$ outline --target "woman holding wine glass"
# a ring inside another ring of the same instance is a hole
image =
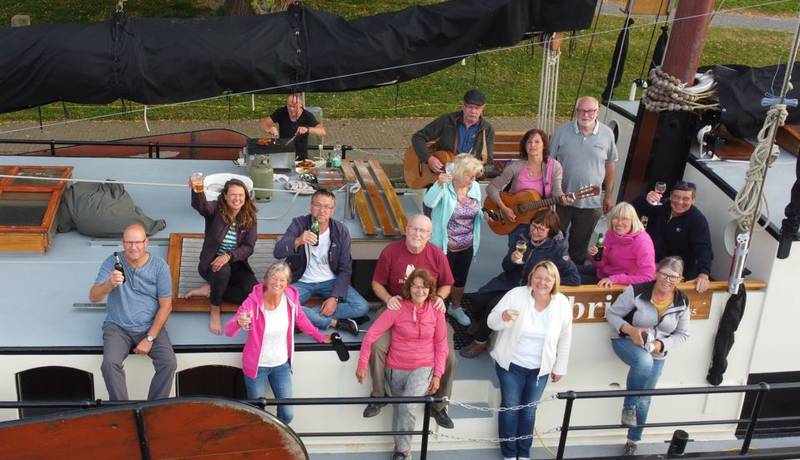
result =
[[[246,185],[241,180],[231,179],[226,182],[217,200],[208,201],[201,187],[195,189],[196,179],[190,178],[189,184],[192,188],[191,205],[205,220],[205,235],[199,259],[198,273],[209,283],[200,288],[191,291],[184,297],[201,296],[209,296],[211,305],[210,310],[209,331],[217,335],[222,334],[221,317],[221,308],[223,301],[239,304],[245,299],[257,282],[253,270],[247,260],[253,253],[257,235],[256,220],[256,209]]]
[[[531,129],[524,134],[519,145],[519,160],[515,160],[505,166],[501,174],[493,179],[486,190],[487,195],[498,207],[504,219],[512,222],[516,222],[517,217],[513,210],[501,201],[500,192],[510,185],[510,192],[514,193],[526,190],[534,190],[543,198],[557,197],[565,205],[571,205],[575,200],[563,194],[561,183],[563,172],[561,164],[549,156],[549,142],[547,134],[543,131],[538,129]],[[509,248],[513,247],[520,236],[525,237],[528,231],[528,223],[521,223],[508,235]]]
[[[566,374],[571,343],[572,321],[572,304],[567,297],[559,292],[560,279],[558,270],[552,261],[542,261],[534,266],[525,285],[510,290],[493,309],[487,318],[488,326],[497,332],[497,338],[490,353],[496,363],[495,368],[500,384],[502,408],[523,407],[519,409],[501,411],[498,416],[498,428],[501,451],[504,459],[529,459],[530,454],[536,409],[535,405],[541,398],[549,377],[555,384]]]
[[[483,173],[483,165],[479,160],[468,154],[459,154],[452,163],[452,175],[445,173],[439,175],[438,181],[429,188],[423,199],[424,204],[430,208],[433,230],[430,242],[443,250],[447,257],[455,281],[450,294],[450,305],[446,311],[465,327],[472,322],[461,306],[464,289],[472,260],[478,252],[480,237],[480,223],[484,217],[481,211],[481,190],[475,179]]]
[[[294,345],[294,334],[295,326],[320,343],[330,343],[330,336],[323,335],[307,318],[299,302],[297,290],[291,284],[291,270],[286,262],[277,262],[268,268],[263,283],[256,284],[249,295],[239,307],[236,314],[225,325],[225,335],[234,337],[242,328],[248,332],[242,355],[242,368],[247,398],[254,399],[265,397],[268,382],[276,399],[292,398],[291,368]],[[277,417],[286,424],[290,423],[293,417],[293,407],[286,404],[277,407]]]

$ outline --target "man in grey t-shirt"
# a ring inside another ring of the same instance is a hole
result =
[[[582,265],[585,261],[590,238],[597,222],[602,214],[609,211],[614,205],[614,183],[615,165],[618,158],[614,135],[610,128],[597,120],[599,105],[597,99],[589,96],[579,98],[576,104],[576,119],[562,125],[557,129],[550,142],[551,156],[562,164],[563,172],[562,188],[566,194],[576,191],[583,186],[604,184],[605,197],[591,197],[575,201],[571,206],[557,205],[557,210],[563,230],[569,232],[569,253],[572,260],[578,265]]]
[[[172,293],[170,271],[164,259],[150,254],[147,250],[148,240],[143,226],[137,223],[126,227],[123,233],[124,252],[118,257],[124,271],[115,270],[115,259],[113,255],[107,258],[100,267],[96,280],[89,293],[90,302],[100,302],[107,297],[107,315],[103,325],[103,360],[101,368],[110,400],[129,400],[123,364],[132,347],[134,353],[150,355],[156,372],[149,387],[148,399],[169,398],[177,365],[171,342],[164,326],[170,314]]]

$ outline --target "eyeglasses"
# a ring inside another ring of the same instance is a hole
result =
[[[674,283],[679,281],[683,278],[681,277],[683,276],[670,274],[665,272],[659,272],[661,271],[657,272],[663,279]]]
[[[576,112],[580,114],[593,114],[597,112],[599,110],[597,109],[577,109]]]
[[[146,240],[143,240],[139,241],[123,241],[123,243],[124,245],[129,247],[138,246],[145,245],[143,244],[147,241]]]
[[[532,224],[531,223],[530,228],[532,231],[541,232],[546,232],[549,230],[548,227],[541,225],[536,224]]]
[[[320,209],[325,209],[330,210],[334,208],[335,206],[334,204],[326,205],[321,204],[312,202],[311,205],[312,207]]]

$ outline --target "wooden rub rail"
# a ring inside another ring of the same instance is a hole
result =
[[[342,168],[346,181],[352,184],[357,182],[360,186],[360,190],[354,194],[352,204],[357,212],[366,236],[375,236],[379,233],[375,221],[379,223],[382,236],[389,237],[404,235],[407,220],[402,206],[392,185],[380,164],[377,160],[343,160]]]
[[[579,286],[562,286],[561,292],[573,302],[573,322],[605,322],[605,309],[613,303],[625,287],[621,285],[614,285],[610,288],[601,288],[596,285],[583,285]],[[712,296],[715,292],[726,292],[728,285],[725,281],[712,281],[705,293],[697,293],[693,283],[682,283],[677,286],[688,298],[691,310],[691,318],[694,320],[709,319]],[[762,289],[766,286],[765,282],[757,280],[743,282],[748,291]]]

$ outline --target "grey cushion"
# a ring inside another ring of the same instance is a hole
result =
[[[57,217],[57,232],[66,232],[76,228],[81,234],[96,237],[121,237],[124,228],[133,223],[142,223],[148,236],[166,228],[164,219],[154,220],[144,214],[142,210],[135,205],[131,197],[124,189],[122,184],[105,183],[101,184],[91,183],[76,183],[66,190],[62,198]]]

